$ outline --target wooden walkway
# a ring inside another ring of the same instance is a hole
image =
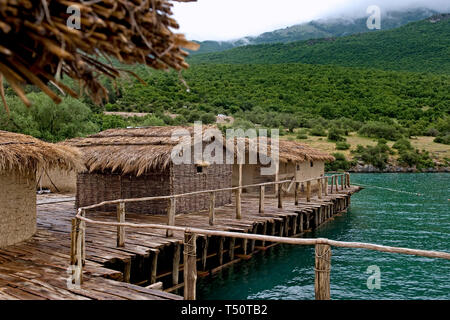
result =
[[[86,264],[84,268],[84,282],[80,288],[68,288],[71,220],[76,215],[73,199],[66,197],[59,199],[51,195],[39,196],[38,207],[38,231],[34,237],[28,241],[0,250],[0,299],[134,299],[158,300],[163,299],[183,299],[179,296],[168,293],[175,291],[183,286],[183,261],[182,257],[184,233],[175,231],[173,237],[166,237],[164,230],[127,229],[125,247],[119,249],[116,245],[117,228],[108,226],[88,225],[86,232]],[[277,198],[266,197],[264,214],[258,213],[258,198],[244,195],[242,199],[242,220],[235,220],[235,208],[233,204],[216,209],[215,226],[209,226],[208,212],[185,214],[176,216],[175,225],[208,229],[284,236],[299,236],[308,230],[316,228],[348,208],[350,201],[350,195],[360,190],[360,187],[352,187],[321,198],[313,197],[309,203],[302,198],[296,207],[293,199],[284,198],[282,210],[278,208]],[[197,250],[199,276],[208,275],[242,259],[249,259],[255,252],[265,249],[272,244],[256,241],[238,240],[220,237],[208,237],[199,235]],[[135,214],[127,213],[126,220],[133,223],[152,223],[167,224],[167,217]],[[116,213],[94,212],[87,211],[87,217],[97,220],[108,221],[116,221]],[[162,281],[167,292],[148,289],[144,287]]]

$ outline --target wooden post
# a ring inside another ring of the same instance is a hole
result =
[[[307,191],[306,189],[307,193],[306,198],[307,202],[310,202],[311,200],[311,181],[309,181],[311,180],[307,181]]]
[[[295,205],[298,206],[299,200],[299,194],[298,196],[299,188],[299,183],[297,182],[295,182],[295,189],[294,193],[295,191],[294,197]]]
[[[325,177],[324,180],[324,186],[325,196],[328,196],[328,177]]]
[[[240,189],[236,189],[235,191],[236,209],[236,219],[240,219],[242,218],[241,211],[241,196]]]
[[[264,209],[265,193],[265,186],[261,186],[260,189],[259,206],[259,213],[264,213]]]
[[[71,221],[72,225],[71,232],[71,242],[70,261],[70,265],[73,266],[76,264],[76,249],[77,227],[77,223],[78,219],[74,218]]]
[[[335,179],[335,186],[336,192],[337,194],[339,190],[338,187],[338,177],[336,174]]]
[[[202,251],[202,256],[201,260],[202,264],[202,270],[205,271],[206,269],[207,255],[209,243],[209,236],[205,235],[207,236],[204,236],[203,246]]]
[[[153,254],[151,272],[150,283],[152,284],[156,283],[157,275],[157,264],[158,260],[159,250],[152,250]]]
[[[279,209],[283,208],[282,199],[282,185],[280,185],[282,184],[278,185],[278,208],[281,208]]]
[[[330,300],[330,280],[331,258],[331,247],[328,245],[320,244],[316,244],[315,247],[315,300]]]
[[[234,238],[230,238],[229,253],[230,262],[231,261],[235,260],[234,259],[235,240],[237,239]]]
[[[225,237],[220,237],[219,242],[219,253],[218,251],[219,259],[219,264],[220,266],[223,265],[223,259],[224,247]]]
[[[212,192],[210,194],[210,199],[209,216],[209,223],[212,227],[214,225],[215,219],[215,194],[216,193]]]
[[[322,199],[322,180],[320,177],[317,181],[318,185],[318,198],[321,199]]]
[[[169,199],[168,212],[168,220],[167,225],[171,226],[175,226],[175,222],[176,204],[176,198],[174,197]],[[173,235],[173,230],[166,230],[166,237],[172,237]]]
[[[334,182],[334,176],[331,176],[330,187],[330,194],[333,194]]]
[[[118,226],[117,229],[117,247],[124,247],[125,245],[125,228],[122,226]],[[120,223],[125,223],[125,213],[126,215],[125,208],[125,204],[124,202],[120,202],[117,207],[117,221]]]
[[[185,232],[184,241],[184,300],[196,300],[196,292],[197,270],[196,245],[196,235],[193,233]]]
[[[343,175],[345,174],[341,175],[341,190],[344,190],[345,188],[345,180],[344,182],[345,175]]]
[[[236,219],[240,219],[242,218],[241,211],[241,203],[242,185],[242,173],[243,165],[241,164],[239,164],[239,189],[236,190]]]
[[[347,173],[347,185],[350,189],[351,186],[350,179],[350,173]]]
[[[172,286],[174,286],[178,285],[179,281],[179,268],[181,252],[181,247],[180,243],[176,242],[174,246],[173,266],[172,275]]]

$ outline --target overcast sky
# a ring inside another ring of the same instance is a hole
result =
[[[251,35],[254,36],[269,31],[316,19],[334,16],[355,16],[360,17],[366,15],[366,9],[371,5],[378,5],[383,11],[407,8],[425,7],[442,11],[450,11],[450,0],[275,0],[197,0],[197,2],[180,3],[174,2],[174,14],[181,27],[180,31],[186,34],[189,39],[200,40],[229,40]]]

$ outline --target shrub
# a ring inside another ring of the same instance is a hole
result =
[[[304,140],[308,139],[308,136],[306,134],[302,134],[301,133],[297,134],[297,139]]]
[[[329,162],[329,161],[325,163],[325,171],[329,172],[330,171],[340,171],[340,170],[344,171],[348,171],[351,167],[355,165],[356,163],[347,160],[344,154],[340,153],[333,153],[332,155],[337,159],[333,162]]]
[[[352,151],[357,159],[362,161],[367,164],[370,164],[380,169],[384,169],[388,163],[389,158],[389,154],[391,150],[383,141],[379,141],[376,146],[370,146],[364,147],[360,145],[357,146],[357,149]]]
[[[327,136],[327,134],[324,128],[320,126],[315,126],[310,130],[310,134],[313,136],[318,136],[323,137]]]
[[[419,169],[427,168],[431,168],[435,167],[435,165],[428,152],[424,151],[420,152],[418,149],[406,150],[404,149],[400,151],[400,155],[398,160],[401,165],[406,165],[410,167],[416,166],[418,170]]]
[[[403,129],[397,125],[387,124],[389,123],[381,122],[369,121],[357,132],[362,135],[373,138],[382,138],[395,141],[401,138],[403,134],[404,129]]]
[[[329,130],[328,135],[328,140],[335,142],[343,141],[347,141],[346,140],[342,135],[346,134],[345,133],[344,131],[335,127],[333,127]]]
[[[446,134],[448,135],[441,135],[435,138],[434,141],[434,142],[443,144],[450,145],[450,134]]]
[[[350,148],[350,144],[344,141],[341,141],[336,143],[336,149],[339,150],[349,150]]]
[[[412,146],[409,140],[404,138],[397,140],[393,146],[394,149],[401,150],[411,150],[412,148]]]

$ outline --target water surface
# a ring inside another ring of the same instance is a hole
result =
[[[368,188],[353,196],[349,212],[322,226],[316,231],[305,235],[305,237],[323,237],[335,240],[366,242],[386,245],[428,250],[450,251],[450,174],[446,173],[438,174],[352,174],[352,182],[361,184],[388,188],[423,194],[419,196],[374,188]],[[450,299],[450,261],[370,251],[361,249],[332,248],[331,295],[332,299]],[[256,255],[249,261],[241,262],[213,276],[198,280],[198,299],[264,299],[291,300],[314,299],[314,247],[281,245]],[[368,289],[367,280],[371,274],[367,273],[368,266],[379,266],[381,273],[381,289]]]

